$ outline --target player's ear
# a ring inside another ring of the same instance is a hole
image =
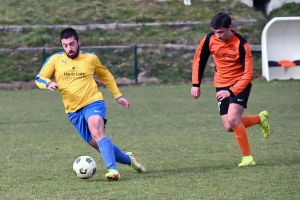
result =
[[[78,39],[78,43],[80,46],[81,42],[81,39],[79,37]]]

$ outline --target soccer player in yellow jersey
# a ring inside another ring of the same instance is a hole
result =
[[[102,65],[98,57],[93,53],[84,52],[80,50],[81,41],[76,31],[71,28],[65,28],[60,34],[60,39],[64,52],[59,52],[49,57],[45,62],[36,77],[35,81],[37,86],[41,89],[46,89],[52,91],[58,89],[62,98],[65,109],[70,121],[75,127],[83,139],[91,146],[101,153],[103,159],[108,169],[108,173],[104,176],[109,180],[119,180],[120,176],[116,162],[128,165],[140,173],[145,171],[144,166],[136,161],[131,152],[124,153],[116,146],[112,143],[109,137],[105,135],[106,113],[106,108],[102,94],[99,90],[94,78],[94,73],[114,96],[117,102],[129,110],[130,102],[122,96],[112,75],[108,69]],[[54,74],[55,82],[50,79]]]

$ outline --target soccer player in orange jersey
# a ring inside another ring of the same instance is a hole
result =
[[[250,93],[252,85],[253,68],[252,55],[249,45],[245,38],[240,35],[232,28],[230,16],[227,13],[221,12],[214,16],[211,22],[212,31],[203,38],[198,47],[195,53],[192,68],[192,83],[191,94],[193,98],[197,99],[201,94],[200,86],[204,71],[208,58],[211,54],[215,63],[214,84],[216,88],[216,97],[218,101],[218,105],[223,125],[228,132],[234,132],[243,157],[241,163],[238,164],[239,167],[252,166],[256,164],[251,154],[246,128],[258,124],[261,126],[265,138],[269,138],[271,130],[267,120],[269,116],[267,111],[263,111],[257,115],[243,116],[244,108],[247,108],[247,103]]]
[[[106,115],[106,108],[102,93],[99,90],[94,78],[94,73],[113,95],[117,102],[126,108],[130,109],[130,102],[122,96],[112,75],[108,69],[102,65],[98,57],[93,53],[86,52],[80,50],[81,41],[76,31],[71,28],[65,28],[60,35],[60,39],[64,52],[59,52],[51,56],[47,59],[38,73],[35,80],[37,86],[41,89],[46,89],[52,91],[58,89],[62,98],[65,109],[70,121],[75,127],[82,138],[91,146],[101,153],[103,160],[107,167],[108,171],[105,176],[108,180],[119,180],[120,176],[116,162],[129,165],[140,173],[145,171],[144,166],[136,161],[131,152],[125,153],[120,150],[117,146],[112,143],[110,139],[105,133],[105,125],[107,120]],[[56,81],[50,80],[53,74]]]

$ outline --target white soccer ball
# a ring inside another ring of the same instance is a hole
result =
[[[96,172],[97,168],[96,163],[93,158],[92,158],[89,156],[80,156],[74,161],[73,166],[74,174],[75,172],[76,176],[82,179],[88,179],[94,176]]]

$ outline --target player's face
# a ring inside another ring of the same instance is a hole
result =
[[[230,26],[229,28],[225,28],[213,29],[213,31],[219,40],[220,40],[224,42],[228,40],[232,35],[232,27]]]
[[[66,39],[62,39],[61,42],[65,52],[66,52],[66,54],[69,58],[73,59],[77,57],[79,53],[80,42],[80,38],[78,41],[73,37]]]

